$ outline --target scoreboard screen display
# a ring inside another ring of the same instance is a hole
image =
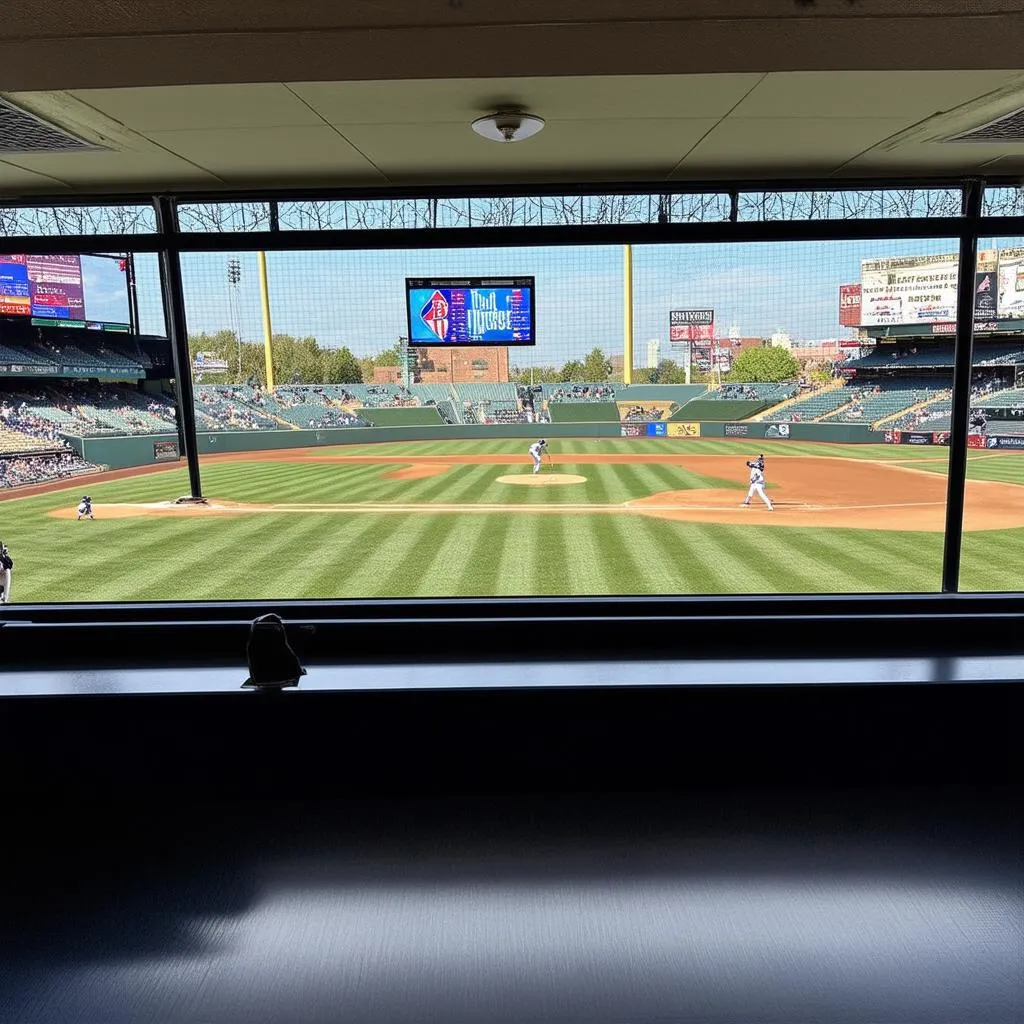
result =
[[[127,268],[127,259],[114,256],[9,254],[0,253],[0,317],[26,317],[34,325],[44,327],[71,327],[104,331],[128,332],[130,319]]]
[[[466,278],[406,279],[409,342],[410,346],[531,346],[536,344],[534,299],[535,281],[533,277],[509,278]]]

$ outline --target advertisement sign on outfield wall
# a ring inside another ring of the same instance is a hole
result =
[[[621,427],[621,437],[638,437],[643,436],[643,424],[637,424],[626,424]]]
[[[1024,435],[996,435],[980,436],[979,434],[979,439],[984,442],[980,447],[984,447],[990,449],[1009,449],[1024,450]],[[971,438],[969,437],[969,447]]]
[[[933,432],[932,436],[933,440],[933,444],[948,446],[950,442],[950,434],[947,430],[946,432]]]
[[[647,436],[656,437],[662,437],[667,436],[667,422],[650,422],[645,424]]]
[[[701,424],[698,422],[670,422],[667,424],[668,430],[668,436],[673,437],[700,438],[701,434]]]
[[[728,423],[724,425],[724,436],[729,437],[749,437],[750,429],[748,424],[738,423]]]
[[[930,445],[935,443],[934,439],[936,435],[930,432],[926,433],[922,432],[913,432],[897,430],[885,431],[884,437],[887,444]]]
[[[782,423],[777,424],[773,423],[768,426],[764,433],[764,438],[787,439],[790,437],[790,424]]]
[[[153,455],[154,461],[177,461],[179,457],[178,443],[175,441],[158,441],[153,443]]]

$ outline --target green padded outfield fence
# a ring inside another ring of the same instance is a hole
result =
[[[619,423],[618,407],[613,403],[605,403],[599,402],[591,403],[584,402],[580,403],[551,403],[548,407],[553,423]]]
[[[622,436],[623,425],[616,423],[576,423],[381,427],[296,430],[201,432],[197,436],[200,455],[227,454],[254,451],[284,451],[297,448],[364,444],[403,441],[510,438],[535,439],[540,436],[552,438],[617,438]],[[701,423],[701,437],[708,438],[790,440],[856,444],[883,443],[885,435],[861,424],[784,424],[745,422],[724,423],[707,421]],[[81,438],[64,436],[88,462],[118,469],[176,461],[166,457],[169,445],[178,443],[174,434],[121,437]],[[684,450],[690,439],[665,436],[664,442]],[[788,436],[779,432],[787,425],[789,430]]]
[[[742,420],[755,415],[772,404],[777,404],[761,401],[727,400],[706,400],[698,399],[690,402],[675,412],[670,419],[680,421],[721,421]]]
[[[413,407],[360,408],[355,411],[358,416],[375,427],[424,426],[443,425],[444,421],[435,406]]]

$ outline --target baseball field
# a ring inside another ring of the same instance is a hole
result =
[[[0,535],[16,558],[11,597],[15,603],[430,596],[925,592],[940,588],[947,449],[774,442],[642,439],[556,439],[541,473],[534,476],[524,440],[413,442],[248,453],[201,460],[205,507],[175,505],[172,499],[188,491],[184,466],[121,471],[14,492],[0,505]],[[1024,577],[1024,454],[971,451],[969,461],[962,583],[964,590],[1018,590]],[[743,509],[747,475],[743,460],[765,452],[772,513],[757,502]],[[96,520],[75,522],[75,505],[86,490],[94,499]]]

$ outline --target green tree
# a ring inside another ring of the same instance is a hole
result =
[[[755,383],[762,382],[776,383],[794,378],[799,375],[799,363],[792,353],[781,347],[747,348],[736,358],[728,377],[730,381]]]
[[[385,350],[373,357],[374,365],[379,367],[394,366],[400,366],[402,357],[402,345],[399,340],[391,347]]]
[[[584,363],[578,360],[570,360],[563,365],[559,373],[559,382],[566,383],[581,382],[588,379],[585,376]]]
[[[678,365],[674,360],[669,359],[665,359],[660,361],[656,371],[657,375],[657,381],[652,379],[652,383],[667,384],[687,384],[685,368]]]
[[[328,384],[363,383],[363,377],[360,362],[346,346],[341,348],[326,350],[323,355],[323,383]]]
[[[599,348],[595,347],[586,357],[583,361],[583,380],[587,382],[595,382],[600,383],[608,380],[612,369],[611,365],[603,351]]]
[[[514,366],[510,368],[510,381],[521,384],[540,383],[560,382],[561,378],[559,367],[552,366],[518,367]]]

